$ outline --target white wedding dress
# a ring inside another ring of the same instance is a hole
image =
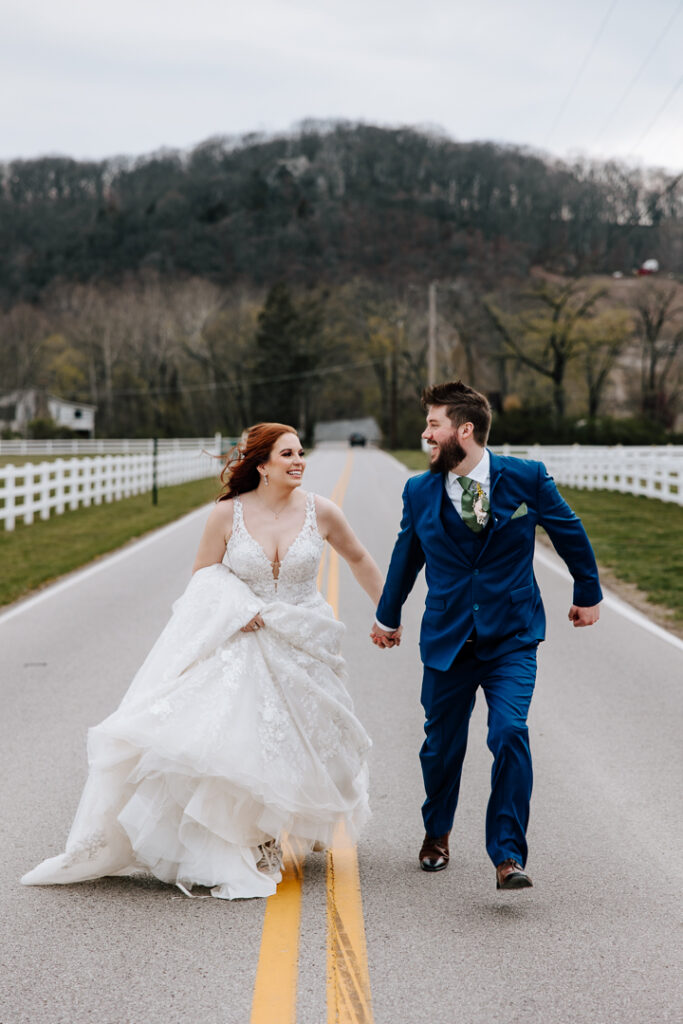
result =
[[[316,578],[324,543],[317,529],[314,495],[308,494],[303,527],[281,561],[278,580],[262,547],[246,530],[240,498],[234,498],[234,522],[225,562],[198,570],[173,609],[172,617],[132,682],[118,709],[88,734],[89,774],[64,853],[44,861],[21,879],[27,885],[71,883],[113,875],[149,875],[188,891],[195,885],[210,887],[213,896],[229,899],[272,895],[282,875],[272,849],[284,834],[311,847],[315,842],[330,846],[335,828],[342,821],[353,839],[369,814],[367,795],[367,753],[371,742],[355,715],[345,684],[345,669],[340,647],[344,628],[316,588]],[[246,634],[239,629],[260,611],[266,627]]]

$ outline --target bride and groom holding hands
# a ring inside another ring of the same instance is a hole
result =
[[[150,875],[190,893],[193,886],[208,886],[215,897],[231,899],[271,895],[280,879],[279,838],[285,833],[311,848],[329,845],[340,821],[353,839],[368,817],[368,736],[353,712],[340,645],[344,628],[317,590],[318,569],[325,540],[344,558],[377,609],[370,640],[383,650],[401,643],[401,609],[423,567],[428,589],[420,637],[425,738],[420,754],[426,798],[422,808],[425,834],[418,861],[428,873],[446,869],[471,713],[480,686],[488,703],[488,745],[493,756],[491,793],[486,814],[486,846],[500,890],[528,888],[526,833],[532,784],[527,717],[535,682],[537,645],[544,639],[545,615],[533,568],[535,526],[542,525],[575,579],[569,621],[577,628],[597,622],[601,595],[595,558],[581,522],[560,495],[542,463],[495,455],[486,447],[492,414],[486,396],[458,381],[427,388],[422,397],[428,420],[423,436],[431,448],[429,471],[409,479],[403,493],[403,514],[386,581],[334,502],[300,490],[306,460],[295,430],[283,424],[257,424],[247,432],[223,471],[224,490],[209,516],[188,588],[115,713],[88,732],[89,775],[64,853],[43,862],[21,879],[27,885],[70,883],[112,875]]]

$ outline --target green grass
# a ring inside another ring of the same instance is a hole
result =
[[[683,507],[649,498],[606,491],[590,491],[560,486],[561,493],[581,518],[589,536],[600,566],[610,570],[618,580],[634,584],[646,595],[649,601],[671,611],[674,623],[683,625]],[[427,455],[419,451],[393,451],[393,455],[414,471],[427,469]]]
[[[13,464],[19,467],[27,463],[38,464],[42,462],[49,462],[56,461],[57,458],[68,458],[71,456],[43,455],[18,455],[0,455],[0,467]]]
[[[655,499],[606,491],[589,491],[560,486],[561,493],[581,518],[590,538],[599,564],[612,570],[619,579],[634,584],[647,595],[649,601],[671,609],[676,623],[683,623],[683,507]]]
[[[416,471],[426,471],[429,467],[429,454],[420,450],[395,450],[388,452],[402,462],[410,469]]]
[[[122,546],[128,541],[174,520],[195,508],[210,502],[221,488],[217,479],[208,478],[179,485],[161,488],[158,493],[158,505],[152,505],[151,492],[116,502],[70,511],[30,525],[19,523],[14,531],[8,532],[0,529],[0,605],[11,602],[52,580]]]

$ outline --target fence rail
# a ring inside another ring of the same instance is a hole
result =
[[[0,439],[0,456],[32,456],[121,454],[153,453],[154,439],[149,438],[133,439],[104,439],[68,438],[64,439],[30,440],[24,439],[4,440]],[[228,439],[223,439],[219,433],[206,438],[182,438],[158,439],[158,451],[200,450],[219,451],[221,444],[233,443]]]
[[[643,496],[683,505],[683,445],[643,446],[543,446],[537,445],[528,447],[505,445],[494,449],[502,454],[543,461],[557,483],[588,490],[607,490]]]
[[[90,457],[55,458],[49,461],[0,466],[0,524],[8,531],[13,530],[18,520],[30,525],[38,518],[45,520],[53,513],[60,514],[80,507],[112,502],[153,490],[154,481],[159,488],[218,475],[220,465],[214,457],[233,442],[218,436],[208,439],[181,439],[181,443],[160,442],[156,457],[152,448],[146,451],[97,455]]]
[[[153,440],[86,442],[79,440],[80,445],[89,443],[115,445],[117,453],[65,458],[54,450],[46,451],[44,446],[63,442],[3,442],[1,454],[8,455],[6,444],[42,445],[43,449],[16,453],[30,456],[51,455],[54,461],[0,466],[0,522],[6,531],[13,530],[18,519],[27,524],[82,506],[111,502],[152,490],[154,478]],[[634,494],[683,505],[683,446],[618,447],[560,446],[506,446],[494,449],[502,453],[544,462],[557,483],[590,490],[602,489]],[[161,487],[214,476],[218,471],[218,464],[212,456],[226,450],[234,441],[217,435],[213,438],[160,440],[156,462],[157,487]],[[124,443],[143,446],[142,450],[121,452]]]

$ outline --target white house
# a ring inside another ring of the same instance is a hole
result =
[[[26,437],[29,423],[33,420],[40,418],[51,419],[58,427],[70,429],[83,437],[94,437],[96,406],[86,403],[74,402],[43,392],[38,389],[24,389],[0,393],[0,430],[9,429]]]

